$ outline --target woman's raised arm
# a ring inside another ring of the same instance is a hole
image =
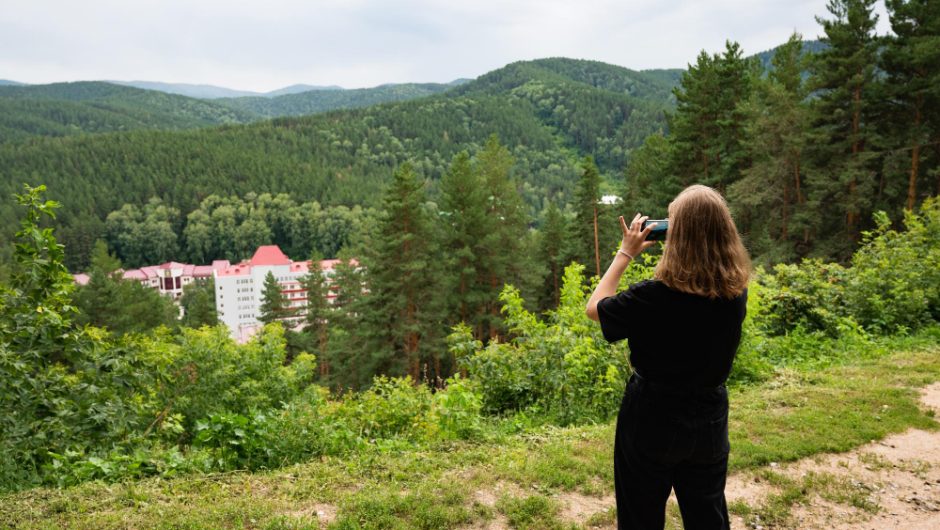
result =
[[[623,237],[620,248],[613,261],[599,282],[586,305],[586,315],[593,320],[598,321],[597,303],[602,299],[615,294],[621,277],[632,259],[655,242],[645,240],[656,223],[651,224],[644,229],[640,230],[644,221],[649,217],[637,213],[628,228],[622,215],[618,218],[623,232]]]

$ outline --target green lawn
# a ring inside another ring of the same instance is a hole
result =
[[[556,493],[602,497],[613,493],[612,460],[613,424],[568,428],[549,428],[488,443],[452,443],[429,449],[374,449],[339,458],[326,458],[266,473],[234,473],[147,480],[118,484],[91,483],[63,490],[40,488],[0,497],[0,524],[20,528],[267,528],[319,528],[318,511],[334,517],[330,529],[375,528],[461,528],[498,518],[516,528],[580,528],[562,520]],[[939,424],[918,405],[917,389],[940,379],[940,346],[932,344],[868,360],[860,360],[819,370],[782,370],[770,381],[731,392],[731,472],[758,468],[770,462],[786,462],[818,453],[844,451],[908,428],[935,429]],[[792,484],[781,478],[782,497],[761,508],[771,515],[780,511],[785,518],[786,507],[810,487],[841,495],[841,485],[824,476],[810,476],[804,484]],[[593,516],[587,524],[609,525],[615,515],[611,511]],[[756,508],[732,505],[733,510],[745,516]]]

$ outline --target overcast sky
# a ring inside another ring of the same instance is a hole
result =
[[[0,78],[30,83],[99,79],[205,83],[246,90],[266,91],[297,83],[358,88],[389,82],[447,82],[460,77],[472,78],[514,61],[557,56],[598,60],[634,69],[686,67],[702,49],[712,52],[721,50],[726,38],[739,41],[748,55],[773,47],[785,41],[794,29],[810,40],[821,32],[813,15],[826,15],[825,0],[388,0],[254,0],[0,0]],[[887,33],[888,23],[881,1],[878,33]]]

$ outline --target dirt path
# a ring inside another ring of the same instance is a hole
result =
[[[821,455],[796,462],[737,473],[729,477],[726,493],[729,503],[745,504],[756,511],[746,518],[734,515],[731,528],[756,530],[771,527],[836,530],[875,529],[940,530],[940,431],[909,430],[845,453]],[[612,496],[598,498],[567,492],[554,496],[562,507],[561,515],[564,520],[581,524],[589,528],[615,528]],[[774,498],[781,496],[788,483],[799,498],[785,510],[786,519],[766,522],[760,519],[760,512],[773,513]],[[923,389],[921,403],[940,414],[940,382]],[[669,502],[667,528],[676,526],[678,512],[672,496]],[[504,518],[499,517],[484,528],[500,530],[508,527]],[[484,504],[492,505],[494,496],[478,492]]]
[[[851,497],[850,502],[836,502],[818,495],[808,495],[806,500],[794,508],[790,524],[793,528],[838,530],[859,529],[940,529],[940,431],[909,430],[844,454],[825,455],[771,468],[775,472],[797,482],[812,474],[828,477],[854,491],[842,491],[842,498]],[[730,477],[726,492],[729,503],[738,500],[753,506],[766,502],[769,496],[780,491],[761,478],[759,472],[747,472]],[[940,415],[940,382],[923,389],[921,402]],[[762,525],[755,520],[747,524],[740,517],[732,521],[734,528],[755,528]]]

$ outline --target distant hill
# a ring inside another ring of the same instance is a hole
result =
[[[331,90],[344,90],[343,87],[336,85],[322,86],[316,85],[297,84],[257,95],[270,98],[274,97],[301,93],[310,91]]]
[[[58,136],[143,129],[177,130],[224,124],[246,123],[257,118],[253,114],[207,101],[176,95],[101,82],[75,82],[43,85],[0,86],[0,142],[22,139],[33,136]]]
[[[219,99],[215,101],[240,110],[271,118],[275,117],[309,115],[333,110],[365,107],[381,103],[408,100],[441,93],[453,86],[448,84],[422,83],[408,83],[404,84],[389,84],[373,88],[359,89],[332,89],[320,88],[274,97],[248,97]]]
[[[211,99],[229,97],[256,96],[262,94],[257,92],[231,89],[212,85],[202,84],[170,83],[149,81],[108,81],[106,82],[148,90],[153,90],[171,94],[181,95],[194,98]]]
[[[22,83],[10,80],[0,79],[0,86],[21,86],[25,84],[23,83]]]
[[[771,62],[779,46],[772,49],[761,52],[754,55],[760,62],[764,69],[768,70],[772,70],[773,66]],[[807,54],[817,53],[827,48],[827,45],[819,40],[810,40],[803,42],[802,52],[804,56]]]
[[[648,74],[623,67],[597,61],[560,58],[549,58],[540,60],[514,62],[506,66],[483,75],[454,89],[454,94],[460,95],[474,93],[483,93],[492,94],[514,89],[532,81],[555,83],[576,83],[610,92],[648,100],[664,101],[668,99],[672,88],[675,84],[666,76],[655,74]]]

